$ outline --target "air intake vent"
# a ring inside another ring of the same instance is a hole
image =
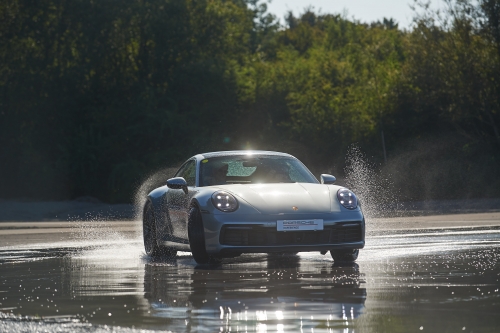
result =
[[[350,223],[346,225],[325,226],[325,229],[321,231],[279,232],[270,228],[252,225],[226,225],[221,229],[220,238],[221,245],[238,246],[269,246],[292,245],[307,245],[330,244],[338,244],[362,241],[362,232],[361,223]]]

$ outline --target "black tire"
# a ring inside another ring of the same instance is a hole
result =
[[[218,261],[216,258],[208,254],[206,250],[205,241],[204,228],[202,219],[201,214],[199,210],[196,206],[192,206],[189,211],[188,224],[188,234],[190,246],[193,258],[199,264],[217,263]]]
[[[354,249],[356,250],[331,250],[330,253],[332,257],[332,258],[336,264],[350,264],[354,263],[357,259],[359,254],[359,249]]]
[[[156,222],[154,214],[154,210],[151,202],[147,201],[144,208],[143,215],[143,235],[145,251],[148,256],[154,257],[163,256],[169,258],[174,258],[178,252],[176,250],[170,247],[160,246],[157,244],[156,231]]]

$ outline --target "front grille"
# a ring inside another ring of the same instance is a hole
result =
[[[256,225],[226,225],[222,227],[219,240],[221,245],[238,246],[273,246],[296,245],[336,244],[355,242],[362,241],[362,232],[361,223],[354,224],[350,223],[346,225],[325,226],[323,231],[305,231],[279,232],[273,229]]]

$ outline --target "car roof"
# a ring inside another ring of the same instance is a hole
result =
[[[209,152],[196,155],[196,158],[201,159],[219,157],[223,156],[242,155],[264,155],[279,156],[295,158],[295,157],[289,154],[285,153],[277,152],[273,151],[251,150],[232,150],[234,151],[229,151]]]

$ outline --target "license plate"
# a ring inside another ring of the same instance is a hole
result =
[[[323,230],[323,219],[313,219],[309,220],[277,220],[277,231],[306,231]]]

